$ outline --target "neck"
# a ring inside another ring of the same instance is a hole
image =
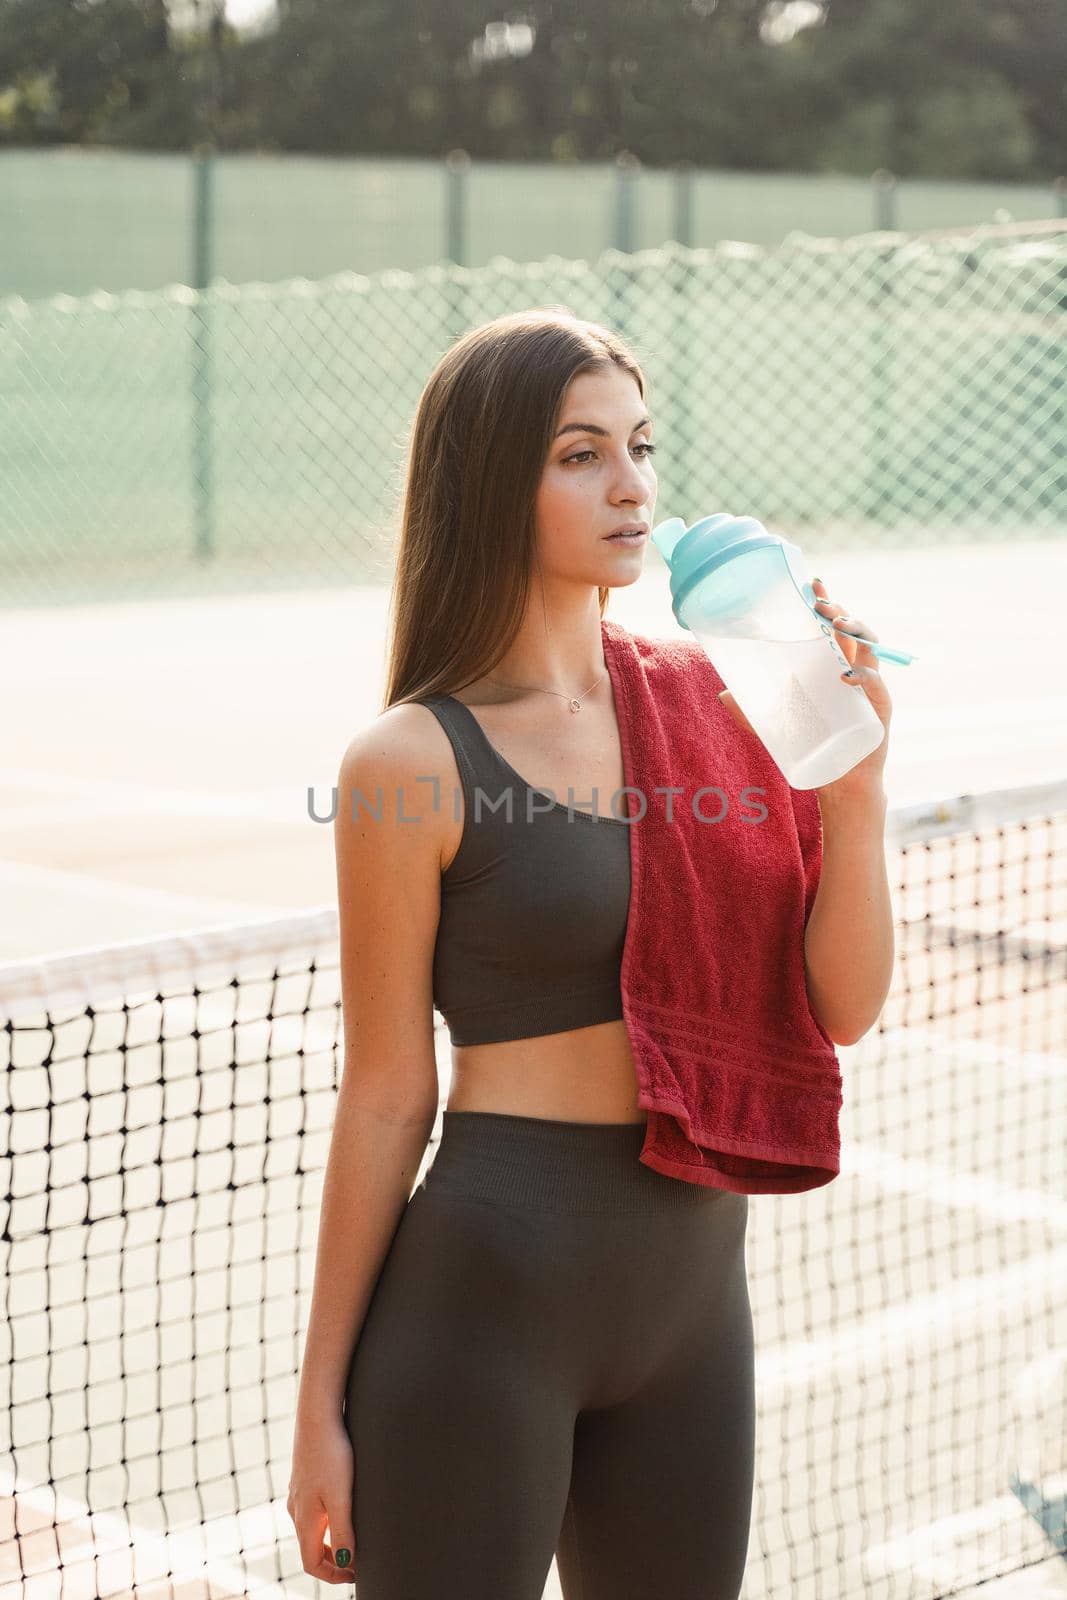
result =
[[[582,697],[602,680],[607,670],[602,641],[598,590],[585,588],[579,598],[569,602],[549,594],[543,607],[539,585],[535,581],[524,620],[509,649],[486,676],[505,684],[556,692],[568,696]]]

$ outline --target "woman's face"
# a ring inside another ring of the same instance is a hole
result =
[[[541,478],[536,503],[537,550],[545,576],[597,586],[617,586],[632,583],[640,576],[656,499],[657,479],[651,460],[651,423],[635,379],[623,369],[613,365],[605,370],[577,375],[565,394],[558,425]],[[645,524],[645,536],[637,541],[611,540],[606,536],[626,524]]]

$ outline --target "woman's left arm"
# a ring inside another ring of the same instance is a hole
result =
[[[818,888],[804,934],[805,977],[810,1009],[836,1044],[855,1044],[875,1023],[888,995],[894,964],[894,927],[884,848],[884,829],[887,804],[883,789],[872,787],[834,795],[835,783],[819,791],[823,836],[823,854]]]
[[[883,781],[892,706],[874,654],[863,647],[862,638],[878,643],[877,635],[826,597],[824,584],[813,580],[819,612],[834,623],[836,634],[856,676],[847,680],[866,693],[886,732],[879,746],[839,780],[818,789],[823,835],[823,855],[818,888],[804,935],[805,974],[810,1008],[836,1044],[855,1044],[876,1022],[888,994],[894,966],[894,923],[886,865],[884,836],[887,802]]]

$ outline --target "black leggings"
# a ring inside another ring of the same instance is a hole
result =
[[[346,1385],[345,1418],[355,1460],[353,1565],[357,1600],[540,1600],[554,1552],[565,1600],[737,1600],[749,1537],[754,1467],[754,1383],[752,1325],[745,1265],[747,1196],[668,1178],[639,1163],[643,1125],[579,1123],[496,1113],[445,1111],[437,1155],[403,1212],[366,1314]]]

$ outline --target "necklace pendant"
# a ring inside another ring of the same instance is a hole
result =
[[[572,698],[569,702],[569,708],[572,713],[577,713],[581,708],[581,702],[576,698]]]

